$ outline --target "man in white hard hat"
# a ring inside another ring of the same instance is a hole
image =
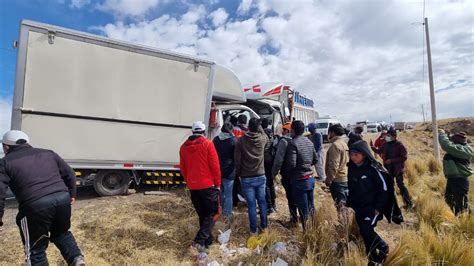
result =
[[[220,209],[219,200],[221,181],[221,176],[220,165],[218,155],[213,142],[208,139],[204,136],[206,127],[201,121],[193,122],[192,129],[192,134],[184,144],[180,147],[180,169],[183,176],[191,193],[191,199],[199,218],[199,222],[200,228],[193,242],[193,247],[200,252],[208,252],[209,247],[213,242],[212,229],[219,216]]]
[[[48,265],[46,250],[50,241],[54,243],[61,253],[68,265],[85,265],[83,255],[78,247],[74,237],[70,231],[71,205],[75,200],[76,195],[75,174],[65,161],[52,151],[34,148],[29,145],[29,137],[22,131],[13,130],[6,133],[3,137],[2,144],[5,156],[0,162],[0,227],[3,226],[3,219],[6,191],[9,186],[19,203],[19,210],[16,220],[20,230],[22,241],[24,245],[26,260],[26,265]]]

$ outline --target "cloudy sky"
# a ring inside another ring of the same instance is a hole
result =
[[[0,42],[0,132],[8,128],[17,51],[11,49],[11,42],[17,38],[19,20],[30,19],[145,45],[208,58],[233,69],[244,85],[272,81],[286,82],[313,99],[320,114],[337,116],[343,123],[366,120],[422,121],[421,105],[424,104],[429,119],[429,89],[423,37],[423,0],[302,0],[211,0],[205,1],[173,0],[34,0],[26,1],[2,0],[0,4],[1,37]],[[429,20],[438,118],[474,116],[474,90],[473,51],[474,1],[439,0],[426,0],[425,13]]]

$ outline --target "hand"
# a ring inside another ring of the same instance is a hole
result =
[[[330,187],[332,183],[333,182],[327,179],[325,181],[326,186],[329,187]]]
[[[393,162],[389,159],[388,159],[384,161],[384,164],[388,165],[392,163]]]
[[[75,203],[76,202],[76,198],[72,197],[71,198],[71,205]]]
[[[375,215],[378,216],[379,216],[380,212],[377,210],[375,210]]]

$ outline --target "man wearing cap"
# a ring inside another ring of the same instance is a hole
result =
[[[3,224],[2,218],[4,213],[6,191],[9,186],[19,203],[19,211],[16,218],[16,222],[19,227],[26,257],[26,265],[48,265],[46,250],[50,241],[59,249],[63,257],[69,265],[85,265],[84,259],[73,235],[70,231],[71,205],[76,199],[76,182],[74,172],[64,160],[52,151],[34,148],[28,144],[30,139],[24,132],[13,130],[5,134],[2,141],[5,157],[0,160],[0,228]]]
[[[318,132],[316,131],[317,125],[316,127],[316,123],[310,123],[308,126],[308,130],[310,131],[310,135],[309,137],[312,142],[313,142],[316,152],[318,156],[318,161],[315,168],[318,175],[318,180],[322,182],[324,182],[326,178],[326,175],[324,169],[324,155],[323,140],[322,135]]]
[[[275,179],[280,171],[281,178],[281,182],[284,187],[289,209],[290,216],[290,220],[288,225],[291,227],[297,225],[297,207],[294,200],[290,179],[289,166],[285,162],[285,157],[288,145],[291,140],[291,123],[289,122],[283,126],[282,132],[282,136],[277,144],[277,148],[274,161],[272,168],[272,175]]]
[[[445,199],[447,203],[456,215],[468,209],[469,178],[474,173],[474,169],[469,165],[474,157],[474,151],[467,142],[467,134],[464,132],[460,132],[453,135],[449,138],[444,130],[439,130],[439,141],[441,147],[446,153],[443,159],[443,168],[446,179],[447,177],[447,182],[445,195]]]
[[[328,137],[331,144],[327,152],[325,168],[326,172],[326,179],[325,183],[330,189],[331,194],[339,211],[346,202],[348,193],[347,176],[347,164],[349,161],[349,154],[348,152],[349,148],[345,141],[342,137],[345,132],[343,127],[339,124],[335,124],[328,128]]]
[[[192,246],[200,252],[208,252],[208,248],[213,242],[212,229],[219,216],[220,207],[219,202],[219,198],[221,182],[221,174],[219,160],[214,144],[205,137],[206,126],[201,121],[193,122],[192,129],[192,134],[184,144],[180,147],[180,169],[190,191],[193,205],[199,217],[199,222],[200,228],[193,242]]]
[[[384,166],[395,179],[405,204],[405,207],[410,209],[414,206],[408,190],[405,185],[404,181],[405,163],[407,159],[407,151],[405,147],[401,142],[397,140],[397,132],[395,128],[390,128],[387,133],[387,135],[385,138],[385,142],[380,149],[372,149],[382,157],[384,162]]]

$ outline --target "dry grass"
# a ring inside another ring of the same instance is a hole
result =
[[[187,192],[183,191],[173,191],[170,196],[148,196],[138,195],[104,198],[95,198],[80,203],[81,207],[75,206],[72,229],[90,265],[194,265],[195,258],[188,248],[198,228],[198,222]],[[403,212],[408,223],[402,226],[380,222],[376,230],[389,243],[391,251],[385,265],[474,265],[474,216],[465,214],[455,218],[444,201],[443,195],[446,184],[441,165],[433,159],[429,131],[416,130],[400,133],[400,139],[407,147],[409,154],[406,170],[406,177],[408,188],[416,203],[416,210]],[[270,226],[266,234],[267,242],[259,254],[252,252],[228,256],[221,251],[219,245],[213,245],[210,251],[210,261],[215,260],[224,265],[236,265],[241,262],[245,265],[267,265],[279,257],[286,261],[291,265],[367,265],[367,260],[363,243],[358,233],[358,228],[350,211],[344,220],[338,215],[330,195],[322,190],[318,183],[315,190],[317,209],[316,215],[308,224],[307,230],[303,233],[301,229],[287,229],[279,223],[289,218],[283,189],[279,186],[278,199],[279,213],[270,216]],[[0,265],[18,265],[22,263],[22,249],[16,226],[12,221],[16,211],[8,209],[4,221],[7,221],[4,232],[0,232]],[[234,214],[235,222],[232,228],[232,236],[228,247],[235,250],[240,248],[245,244],[248,237],[248,219],[245,207],[239,207]],[[52,247],[47,250],[51,264],[65,265],[58,251]],[[284,254],[271,254],[271,246],[277,242],[286,242],[288,252]],[[216,225],[214,234],[226,229],[224,223],[219,221]],[[469,201],[474,202],[474,189],[470,188]],[[159,236],[155,233],[164,229],[164,235]]]

